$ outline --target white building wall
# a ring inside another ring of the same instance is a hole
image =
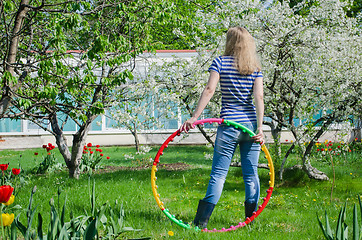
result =
[[[48,133],[42,134],[14,134],[0,135],[0,150],[11,149],[17,149],[40,148],[42,145],[50,143],[56,145],[54,137]],[[132,134],[127,132],[90,132],[87,137],[86,141],[87,143],[98,144],[102,146],[134,146],[134,138]],[[154,131],[156,132],[141,133],[139,137],[141,145],[160,145],[175,131]],[[198,145],[208,143],[199,131],[194,130],[185,137],[184,135],[175,138],[175,139],[171,144]],[[326,140],[334,142],[338,142],[342,141],[347,142],[352,140],[356,137],[353,133],[346,135],[342,138],[339,134],[339,130],[332,130],[327,132],[319,139],[322,143]],[[291,132],[287,131],[282,131],[280,142],[282,143],[289,144],[296,140],[292,136]],[[266,141],[267,144],[273,142],[270,131],[266,129],[264,132]],[[72,134],[66,134],[69,147],[72,143]]]
[[[55,145],[55,139],[51,134],[41,129],[27,121],[24,120],[19,123],[21,127],[21,131],[11,132],[0,132],[0,150],[9,149],[14,149],[37,148],[45,144],[51,143]],[[119,146],[134,145],[134,140],[133,135],[124,129],[117,129],[106,127],[106,117],[101,115],[101,120],[99,127],[100,131],[90,131],[86,141],[104,146]],[[176,57],[186,59],[190,59],[198,54],[196,51],[181,50],[171,51],[163,50],[165,51],[157,51],[156,55],[146,53],[136,59],[136,65],[135,72],[140,76],[146,76],[148,69],[152,63],[159,63],[171,61]],[[156,130],[152,132],[142,132],[140,135],[140,143],[147,145],[158,145],[163,143],[171,133],[177,129],[169,130]],[[319,140],[322,141],[328,140],[334,142],[343,141],[348,142],[356,136],[360,138],[361,132],[358,136],[352,133],[342,137],[339,133],[339,127],[333,127],[337,130],[331,130],[325,133]],[[189,134],[187,138],[179,137],[171,144],[208,144],[203,136],[196,131]],[[289,143],[294,140],[291,133],[287,131],[283,131],[280,141],[283,143]],[[264,130],[266,137],[266,142],[271,144],[272,138],[269,129],[265,126]],[[73,132],[66,132],[68,142],[68,146],[71,146]],[[180,112],[177,120],[179,127],[181,124],[181,114]],[[133,62],[124,67],[132,67]],[[70,59],[69,61],[75,61]]]

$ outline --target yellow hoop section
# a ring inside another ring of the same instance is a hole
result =
[[[274,187],[275,178],[274,167],[272,159],[270,153],[264,143],[261,147],[262,152],[263,151],[268,162],[269,172],[270,179],[269,182],[269,187]]]
[[[163,202],[161,202],[160,197],[160,196],[157,192],[157,188],[158,188],[156,184],[157,177],[156,176],[157,168],[154,164],[152,167],[151,174],[151,184],[154,197],[157,203],[161,210],[164,210]]]

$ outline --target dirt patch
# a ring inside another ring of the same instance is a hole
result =
[[[157,167],[159,169],[173,170],[175,171],[180,170],[187,170],[191,168],[191,165],[184,163],[172,163],[170,164],[158,164]]]
[[[95,173],[104,173],[113,172],[121,170],[130,170],[135,171],[147,169],[151,169],[152,167],[152,165],[146,165],[144,166],[129,167],[121,166],[103,166],[95,171]],[[163,169],[167,170],[172,171],[186,170],[191,168],[191,165],[184,163],[171,163],[169,164],[158,164],[157,167],[159,170]]]

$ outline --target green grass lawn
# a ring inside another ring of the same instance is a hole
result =
[[[336,159],[335,164],[336,179],[331,202],[332,181],[321,182],[312,180],[300,173],[290,173],[283,183],[277,182],[272,196],[267,206],[251,227],[247,226],[236,231],[225,233],[204,233],[184,230],[173,223],[160,211],[152,194],[150,179],[151,169],[135,170],[123,169],[111,172],[99,172],[90,177],[96,181],[96,199],[98,207],[107,202],[112,204],[117,200],[124,204],[126,225],[142,231],[124,233],[120,239],[135,239],[145,237],[153,239],[296,239],[324,239],[318,224],[316,214],[324,217],[324,210],[328,211],[330,222],[334,230],[340,208],[347,201],[347,223],[352,233],[352,212],[353,204],[357,202],[357,194],[362,195],[362,182],[361,153],[357,153],[353,160],[343,159]],[[193,220],[198,202],[205,194],[211,167],[211,160],[205,160],[204,153],[211,153],[212,149],[205,146],[170,146],[161,158],[161,163],[185,163],[191,166],[187,169],[174,171],[161,168],[157,173],[158,192],[167,209],[179,219],[189,223]],[[57,189],[61,187],[60,205],[62,206],[66,195],[67,200],[66,221],[69,221],[69,214],[72,210],[75,216],[83,214],[90,211],[89,187],[89,178],[87,174],[83,174],[79,180],[69,179],[67,171],[63,170],[45,175],[27,175],[26,183],[19,189],[15,204],[19,204],[25,210],[28,205],[31,189],[37,185],[33,206],[37,206],[37,211],[42,213],[46,227],[49,221],[49,201],[52,197],[57,204],[58,200]],[[216,207],[208,225],[208,229],[227,227],[235,225],[244,220],[244,189],[241,173],[241,169],[232,167],[229,172],[221,199]],[[25,173],[40,162],[45,149],[35,149],[31,150],[17,151],[9,150],[0,152],[0,163],[10,163],[10,168],[18,167],[19,161]],[[108,147],[103,149],[104,156],[110,156],[109,160],[105,159],[101,162],[101,166],[133,166],[142,164],[138,161],[125,159],[124,155],[136,152],[133,148],[119,147]],[[268,170],[260,169],[261,197],[265,197],[269,179]],[[311,163],[320,170],[324,171],[332,179],[333,175],[332,168],[329,162],[315,160]],[[141,158],[154,157],[159,147],[153,147],[152,151]],[[20,219],[25,219],[25,213],[20,210],[14,210],[16,215],[21,213]],[[54,152],[59,162],[63,161],[56,148]],[[299,158],[293,154],[291,162],[296,162]],[[175,236],[168,236],[169,231],[173,232]],[[39,152],[38,156],[34,156],[34,152]],[[266,161],[261,157],[261,163]]]

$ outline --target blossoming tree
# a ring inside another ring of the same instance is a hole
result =
[[[312,167],[309,158],[313,146],[318,139],[332,124],[345,121],[354,114],[354,108],[361,105],[360,95],[362,94],[361,81],[361,71],[358,65],[361,60],[362,43],[356,18],[348,18],[344,9],[346,4],[337,0],[335,1],[326,1],[310,6],[303,1],[291,8],[287,2],[281,3],[276,1],[267,9],[259,10],[256,5],[242,5],[235,3],[234,8],[248,9],[248,13],[239,18],[231,18],[232,24],[244,25],[249,29],[259,44],[258,49],[262,59],[265,83],[265,94],[266,116],[270,119],[264,122],[271,127],[275,144],[279,147],[281,130],[285,128],[291,131],[296,141],[291,146],[282,160],[280,155],[276,159],[280,167],[280,177],[282,177],[283,166],[289,154],[297,143],[302,150],[302,163],[300,167],[312,178],[323,180],[329,179],[325,174]],[[278,148],[275,152],[281,154]],[[299,120],[298,125],[295,120]]]
[[[199,48],[197,55],[188,59],[179,58],[175,57],[173,61],[164,63],[159,65],[155,64],[150,70],[152,75],[151,77],[160,90],[161,88],[168,93],[166,96],[170,101],[179,106],[181,113],[185,118],[182,120],[191,116],[194,109],[195,109],[198,99],[206,84],[208,79],[207,70],[210,61],[215,55],[215,51],[202,51],[203,48]],[[219,90],[217,90],[211,102],[207,105],[206,116],[216,116],[220,110],[219,102],[221,95]],[[209,143],[214,144],[210,135],[203,126],[196,125],[197,127]]]
[[[140,149],[139,130],[151,131],[155,128],[157,129],[162,128],[163,125],[162,120],[171,119],[175,116],[174,111],[172,111],[172,99],[170,99],[169,94],[161,89],[150,79],[145,76],[141,76],[136,73],[134,78],[139,80],[127,83],[127,91],[123,95],[127,101],[121,101],[113,105],[109,110],[110,114],[115,121],[114,127],[124,128],[130,131],[134,138],[136,151],[139,153]]]
[[[302,150],[302,161],[299,167],[305,171],[309,177],[322,180],[329,179],[326,175],[312,166],[309,158],[313,145],[329,127],[338,122],[344,122],[356,114],[354,109],[360,109],[362,92],[361,83],[361,70],[358,64],[361,60],[361,38],[357,18],[348,18],[345,9],[347,2],[334,0],[320,2],[316,4],[309,4],[305,1],[299,1],[292,7],[286,2],[275,1],[266,10],[259,1],[229,1],[207,20],[209,24],[219,23],[221,29],[226,29],[230,26],[245,26],[256,39],[263,67],[265,87],[266,118],[264,124],[270,126],[275,144],[275,159],[280,171],[279,177],[282,177],[284,163],[297,143]],[[192,109],[206,80],[204,63],[209,64],[210,51],[208,55],[200,55],[190,62],[178,60],[164,65],[160,83],[169,87],[179,96],[186,109]],[[289,129],[296,140],[283,158],[280,148],[280,136],[282,129]],[[219,40],[216,49],[216,53],[220,55],[223,47],[223,40]]]

